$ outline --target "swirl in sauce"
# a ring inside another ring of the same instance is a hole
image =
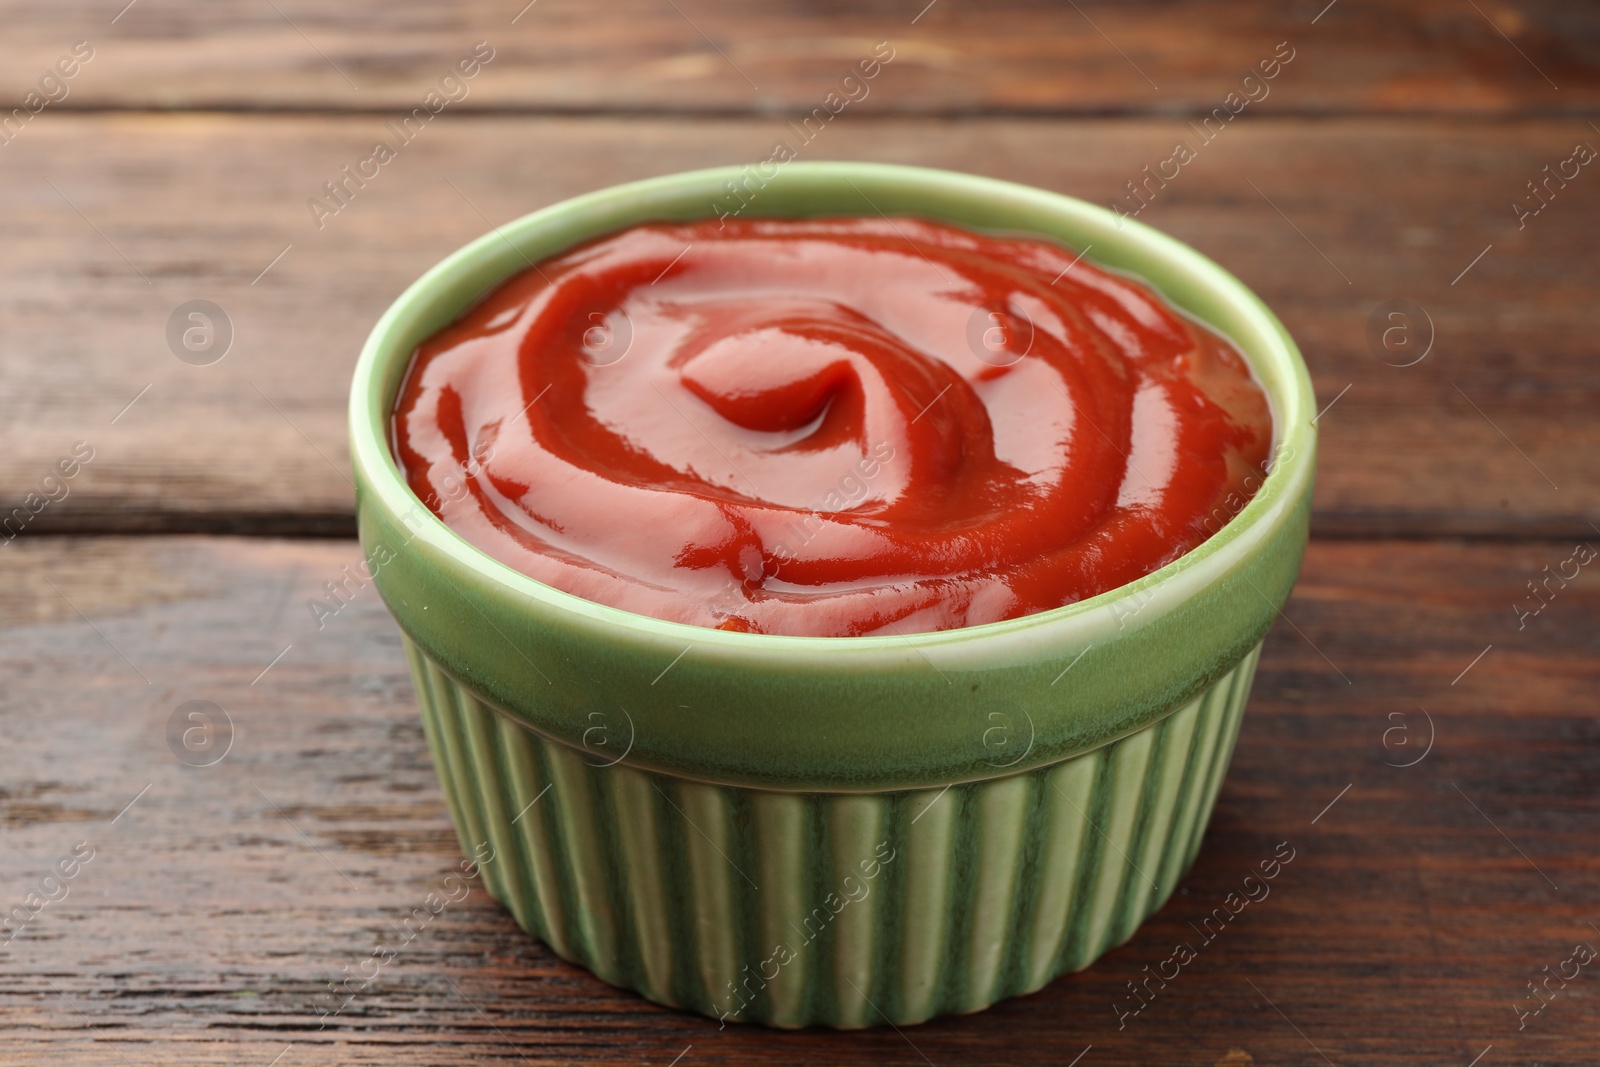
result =
[[[910,217],[645,224],[577,247],[510,278],[470,312],[420,346],[394,411],[395,449],[411,488],[457,533],[492,556],[546,584],[592,601],[663,619],[732,630],[819,636],[928,632],[1009,619],[1072,603],[1139,578],[1188,552],[1239,511],[1265,466],[1273,430],[1266,398],[1230,342],[1171,308],[1145,285],[1083,263],[1071,250],[1042,240],[984,235]]]

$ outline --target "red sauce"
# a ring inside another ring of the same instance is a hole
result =
[[[911,218],[748,220],[640,226],[580,246],[518,274],[419,348],[395,412],[396,452],[411,487],[448,525],[482,550],[543,583],[593,601],[663,619],[733,630],[827,637],[943,630],[1023,616],[1087,598],[1147,574],[1195,547],[1239,511],[1265,468],[1272,433],[1268,403],[1228,341],[1174,310],[1142,283],[1092,267],[1070,250],[1041,240],[988,236]]]

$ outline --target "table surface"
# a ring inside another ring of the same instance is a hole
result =
[[[1593,1064],[1600,977],[1557,978],[1580,945],[1599,945],[1600,593],[1582,560],[1600,540],[1600,366],[1594,357],[1600,174],[1576,161],[1600,141],[1600,11],[1590,4],[1461,0],[1110,4],[673,0],[399,3],[0,2],[0,299],[0,502],[33,512],[0,559],[0,906],[29,916],[0,950],[0,1063],[105,1064],[826,1063]],[[975,1016],[848,1034],[734,1028],[653,1006],[555,958],[480,890],[441,914],[341,1016],[322,1026],[318,996],[442,881],[460,858],[414,708],[396,629],[369,588],[320,628],[306,604],[357,559],[343,425],[347,383],[362,336],[388,302],[427,265],[492,225],[593,187],[674,170],[758,160],[883,40],[894,57],[804,156],[920,163],[1004,177],[1110,203],[1184,141],[1197,153],[1138,216],[1206,252],[1264,296],[1302,345],[1324,414],[1313,536],[1302,579],[1266,647],[1237,750],[1200,857],[1169,905],[1087,972]],[[495,57],[421,134],[321,227],[307,205],[481,42]],[[1126,990],[1285,840],[1298,856],[1277,881],[1137,1016],[1117,1024]],[[219,304],[233,328],[227,356],[206,367],[173,358],[167,318],[194,298]],[[214,701],[232,720],[227,757],[206,768],[175,759],[168,722],[187,700]],[[1211,141],[1197,127],[1248,89],[1253,97]],[[64,498],[45,476],[74,451],[83,461]],[[1265,85],[1244,77],[1274,55],[1293,55]]]

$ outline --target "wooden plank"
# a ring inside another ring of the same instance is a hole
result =
[[[320,1030],[316,997],[443,880],[459,858],[413,705],[396,631],[370,588],[319,631],[303,602],[358,555],[354,543],[156,537],[39,539],[13,545],[0,605],[6,776],[0,798],[0,904],[18,905],[57,860],[87,841],[95,855],[0,954],[0,1025],[17,1062],[334,1064],[633,1063],[976,1062],[1026,1064],[1112,1063],[1232,1064],[1321,1062],[1408,1065],[1468,1062],[1492,1044],[1490,1063],[1587,1063],[1600,1005],[1586,971],[1519,1031],[1514,1006],[1580,942],[1599,944],[1590,904],[1600,886],[1597,730],[1592,696],[1600,682],[1600,593],[1586,572],[1518,630],[1512,609],[1529,578],[1569,557],[1570,542],[1486,545],[1316,542],[1284,624],[1270,636],[1236,755],[1201,856],[1172,901],[1124,946],[1087,971],[979,1015],[894,1032],[777,1034],[658,1009],[554,958],[479,890],[442,913],[347,1011]],[[1265,899],[1249,906],[1122,1030],[1114,1007],[1192,928],[1283,841],[1296,851]],[[179,764],[165,737],[175,706],[191,699],[216,701],[231,717],[234,738],[224,760],[206,769]]]
[[[603,184],[681,169],[762,159],[787,128],[782,120],[544,119],[454,116],[425,132],[319,230],[306,201],[386,132],[378,117],[51,116],[0,162],[11,197],[0,223],[0,500],[15,508],[78,440],[96,451],[62,502],[44,507],[29,525],[36,532],[146,529],[350,533],[344,413],[350,372],[363,337],[386,305],[431,263],[495,223]],[[1587,127],[1564,120],[1505,126],[1414,120],[1281,121],[1245,122],[1208,145],[1138,215],[1219,260],[1275,307],[1304,349],[1324,406],[1317,529],[1333,534],[1520,536],[1579,536],[1600,513],[1600,470],[1590,461],[1600,443],[1600,368],[1591,357],[1600,314],[1592,297],[1599,274],[1588,238],[1600,224],[1600,178],[1584,170],[1520,231],[1510,202],[1544,164],[1566,159]],[[964,168],[1109,202],[1180,137],[1199,141],[1182,121],[943,121],[844,120],[812,154]],[[212,366],[189,366],[168,350],[166,323],[181,303],[207,298],[225,308],[236,334],[228,355]],[[1384,302],[1405,297],[1422,303],[1437,339],[1423,361],[1369,346],[1368,321]]]
[[[601,15],[579,0],[475,0],[451,5],[321,4],[310,2],[180,4],[165,0],[107,4],[80,0],[44,5],[8,0],[0,6],[4,62],[17,97],[75,41],[91,41],[95,58],[69,88],[64,107],[410,109],[479,41],[490,43],[496,57],[459,105],[464,108],[755,112],[811,110],[879,41],[891,41],[895,61],[859,107],[880,112],[1208,113],[1284,41],[1296,58],[1256,108],[1272,112],[1584,113],[1600,102],[1600,59],[1585,43],[1600,34],[1600,13],[1578,0],[1472,5],[1440,0],[1395,5],[1373,0],[1304,0],[1282,5],[1234,5],[1213,1],[1131,5],[1094,0],[1067,7],[1016,0],[988,4],[887,0],[858,4],[741,4],[733,0],[618,0]]]

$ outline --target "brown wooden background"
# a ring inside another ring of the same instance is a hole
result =
[[[19,506],[79,440],[95,457],[0,555],[0,911],[18,906],[80,841],[95,857],[0,952],[0,1063],[46,1064],[1064,1064],[1575,1064],[1596,1063],[1600,976],[1584,970],[1520,1030],[1516,1010],[1581,941],[1599,946],[1600,598],[1590,566],[1519,626],[1516,608],[1583,543],[1600,544],[1600,366],[1596,362],[1600,167],[1586,166],[1521,228],[1511,204],[1583,142],[1600,148],[1600,10],[1589,4],[1494,0],[1070,3],[658,0],[423,3],[156,0],[35,3],[0,1],[0,116],[81,40],[95,55],[0,152],[0,511]],[[599,185],[681,169],[756,160],[881,40],[896,58],[805,154],[958,167],[1108,202],[1287,40],[1295,60],[1141,215],[1232,269],[1280,313],[1305,350],[1325,412],[1314,543],[1285,620],[1270,637],[1238,749],[1201,858],[1169,906],[1095,968],[978,1016],[848,1035],[730,1028],[655,1007],[554,958],[479,890],[438,918],[341,1017],[319,1029],[316,997],[437,886],[459,856],[425,750],[395,630],[370,589],[318,631],[305,602],[356,559],[344,443],[346,384],[362,337],[386,304],[426,266],[491,225]],[[305,203],[481,40],[496,57],[440,117],[319,231]],[[1283,840],[1299,853],[1274,886],[1122,1031],[1111,1005]],[[193,298],[219,303],[236,332],[227,357],[201,368],[176,360],[164,336],[172,309]],[[232,748],[214,767],[185,767],[168,747],[167,720],[187,700],[213,700],[232,717]],[[1403,297],[1425,308],[1435,343],[1417,365],[1368,341],[1374,309]]]

